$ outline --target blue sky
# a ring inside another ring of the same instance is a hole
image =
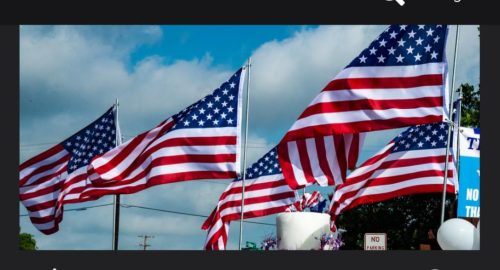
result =
[[[254,49],[259,47],[263,43],[273,40],[281,40],[306,27],[307,26],[228,26],[222,25],[214,26],[210,26],[174,25],[176,26],[161,26],[161,29],[164,34],[160,42],[142,45],[130,54],[130,67],[133,67],[137,62],[146,57],[152,55],[161,55],[164,59],[163,64],[170,64],[179,59],[203,58],[207,54],[214,58],[214,64],[229,68],[236,67],[245,61]]]
[[[20,41],[20,163],[66,138],[99,116],[114,103],[115,97],[120,100],[120,124],[126,139],[150,128],[209,93],[245,62],[251,56],[253,60],[250,109],[248,163],[253,162],[275,145],[297,117],[328,81],[345,66],[387,26],[330,26],[187,26],[22,26]],[[200,227],[204,218],[186,216],[134,208],[122,208],[120,249],[140,249],[138,235],[156,235],[151,241],[151,249],[202,249],[206,234]],[[112,208],[107,206],[83,211],[66,212],[59,232],[50,236],[41,235],[26,217],[19,217],[22,231],[34,234],[40,249],[111,249]],[[226,186],[225,182],[199,181],[158,186],[136,194],[123,196],[122,203],[204,215],[208,215]],[[479,42],[477,26],[463,26],[461,32],[456,85],[467,82],[477,86],[479,82]],[[372,155],[396,135],[400,130],[369,133],[360,161]],[[266,234],[275,232],[274,226],[244,224],[244,241],[260,242]],[[232,222],[227,248],[237,249],[239,222]],[[67,205],[66,209],[112,202],[112,197],[105,197],[95,202]],[[451,26],[448,42],[447,52],[451,68],[454,30]],[[260,222],[275,223],[275,216],[253,219]],[[24,207],[20,204],[20,214],[26,213]],[[330,188],[321,188],[325,195]]]

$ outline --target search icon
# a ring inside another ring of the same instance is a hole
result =
[[[400,6],[404,6],[405,2],[404,0],[395,0]],[[394,1],[392,0],[385,0],[388,1]],[[461,0],[457,0],[459,1]]]

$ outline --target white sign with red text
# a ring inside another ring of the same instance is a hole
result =
[[[364,250],[387,250],[387,237],[386,233],[365,233],[364,246]]]

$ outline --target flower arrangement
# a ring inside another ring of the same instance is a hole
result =
[[[325,233],[319,238],[320,242],[320,249],[317,250],[333,250],[335,251],[340,249],[340,247],[345,245],[346,244],[342,241],[341,234],[339,233],[335,235],[334,233]],[[277,250],[277,239],[274,235],[270,234],[267,234],[261,243],[261,250]]]
[[[276,237],[271,234],[267,235],[266,235],[264,239],[261,243],[261,249],[264,250],[273,250],[277,249],[277,241]]]
[[[321,246],[320,250],[339,250],[342,245],[346,244],[342,241],[340,233],[336,238],[334,234],[330,233],[324,233],[320,238],[320,242]]]

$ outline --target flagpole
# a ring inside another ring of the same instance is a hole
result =
[[[242,160],[243,158],[242,181],[242,187],[241,210],[240,223],[239,242],[239,250],[242,250],[242,241],[243,239],[242,234],[243,230],[244,208],[245,187],[246,173],[246,161],[247,143],[248,139],[249,113],[249,106],[250,74],[251,58],[249,58],[247,65],[247,74],[248,80],[247,78],[246,95],[246,104],[245,115],[246,119],[245,126],[245,136],[243,150],[243,155]]]
[[[120,209],[120,194],[119,196],[118,194],[114,196],[113,201],[113,227],[112,246],[112,250],[118,250],[119,236],[119,231]],[[116,128],[115,137],[116,146],[120,145],[122,142],[121,131],[120,133],[118,122],[118,110],[119,104],[118,99],[116,99],[115,104],[116,109],[115,118],[115,124]]]
[[[448,126],[448,132],[445,159],[444,177],[443,186],[442,198],[441,215],[440,224],[444,223],[445,209],[446,193],[446,189],[448,177],[449,156],[451,137],[451,133],[453,126],[452,119],[449,119]],[[451,90],[450,104],[450,108],[449,110],[450,116],[453,109],[454,87],[456,72],[458,50],[459,34],[460,30],[459,25],[457,25],[456,32],[456,36],[454,52],[454,60],[452,72]]]
[[[459,87],[458,91],[459,93],[457,110],[456,115],[456,120],[457,124],[455,125],[456,129],[455,131],[456,137],[456,157],[456,161],[455,166],[457,175],[456,176],[457,181],[455,182],[460,183],[460,125],[461,117],[462,97],[462,87]],[[455,211],[457,206],[456,204],[458,199],[456,196],[453,205]]]
[[[458,105],[459,105],[457,109],[457,131],[455,131],[457,135],[456,144],[457,153],[456,160],[457,181],[459,182],[460,160],[460,125],[461,117],[462,97],[462,89],[460,86],[459,90]]]

